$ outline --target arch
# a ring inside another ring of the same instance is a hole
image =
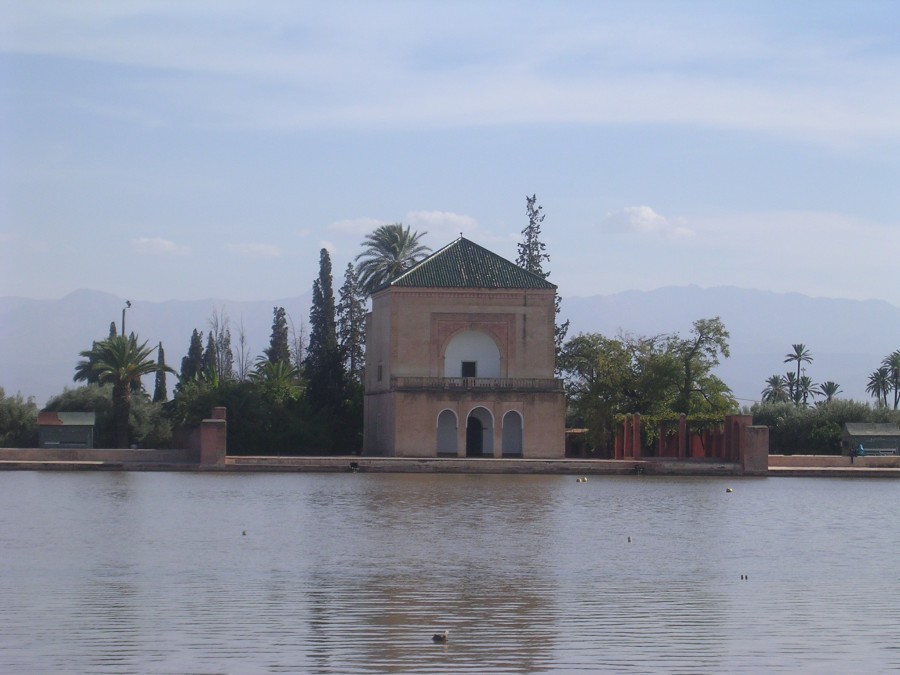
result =
[[[523,420],[521,415],[518,411],[510,410],[502,417],[502,452],[503,456],[522,456],[523,452]]]
[[[482,331],[473,329],[468,329],[456,333],[449,341],[444,351],[443,360],[443,377],[466,377],[497,378],[501,376],[501,350],[492,336]],[[464,374],[464,368],[464,364],[474,364],[475,374]]]
[[[466,457],[472,457],[493,456],[493,417],[488,409],[479,406],[472,409],[467,416],[466,429]]]
[[[443,409],[439,414],[437,418],[437,454],[457,454],[457,432],[458,422],[456,414],[453,410],[447,409]]]

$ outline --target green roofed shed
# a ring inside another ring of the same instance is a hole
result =
[[[38,414],[39,448],[93,448],[94,438],[95,412],[55,412],[43,411]]]

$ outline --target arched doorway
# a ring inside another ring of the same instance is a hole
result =
[[[482,407],[477,407],[470,412],[467,418],[466,429],[466,457],[472,457],[493,456],[493,419],[489,411]]]
[[[523,453],[523,425],[521,415],[516,411],[509,411],[504,415],[502,425],[502,452],[503,456],[517,456],[521,457]]]
[[[457,425],[456,414],[449,409],[445,409],[439,414],[437,424],[437,454],[442,455],[457,455]]]

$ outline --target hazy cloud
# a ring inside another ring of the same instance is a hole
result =
[[[243,256],[255,258],[275,258],[280,257],[281,253],[280,249],[276,246],[262,243],[238,243],[228,245],[228,249],[233,252]]]
[[[190,254],[190,248],[161,237],[140,237],[132,240],[132,246],[139,252],[143,254],[171,256],[184,256]]]
[[[668,238],[686,238],[693,237],[696,233],[688,227],[684,218],[669,218],[658,213],[648,206],[632,206],[606,215],[601,222],[601,229],[606,232],[613,233],[621,233],[636,232],[644,234],[664,236]]]
[[[336,245],[332,242],[327,240],[320,240],[319,245],[320,249],[325,248],[331,256],[333,255],[337,249]]]

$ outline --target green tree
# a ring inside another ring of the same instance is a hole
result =
[[[336,313],[333,289],[331,260],[328,251],[323,248],[320,252],[320,264],[318,278],[314,281],[310,314],[310,335],[304,367],[307,384],[307,394],[312,406],[333,410],[338,410],[343,394],[342,389],[344,376],[341,355],[337,342],[336,327]]]
[[[365,363],[365,326],[366,318],[365,295],[353,265],[349,262],[345,271],[344,282],[339,292],[339,300],[337,306],[337,333],[339,348],[347,377],[352,381],[361,382]]]
[[[803,363],[811,363],[813,359],[809,351],[803,343],[792,344],[793,351],[789,353],[785,356],[784,363],[796,362],[795,386],[791,391],[794,403],[799,405],[802,399],[802,395],[799,386],[801,375],[801,367]]]
[[[221,383],[234,378],[234,355],[231,343],[230,320],[223,307],[220,311],[214,309],[208,320],[209,335],[212,339],[215,349],[215,355],[216,381]]]
[[[203,371],[203,344],[202,339],[203,333],[194,329],[191,336],[188,353],[182,360],[181,364],[180,379],[180,384],[193,380],[200,376]]]
[[[151,357],[154,348],[148,348],[146,342],[139,344],[133,332],[128,337],[120,336],[99,342],[90,350],[81,352],[82,360],[76,368],[75,381],[88,379],[84,364],[89,364],[99,383],[112,383],[113,410],[116,422],[116,439],[117,447],[124,448],[129,446],[129,417],[133,389],[140,389],[142,376],[156,372],[159,366]]]
[[[890,372],[887,366],[882,366],[870,374],[866,390],[872,397],[876,399],[877,404],[884,407],[888,407],[888,396],[892,385],[891,383]]]
[[[273,363],[282,362],[290,364],[291,357],[288,336],[288,323],[285,311],[283,307],[273,307],[273,321],[269,347],[263,350],[268,360]]]
[[[817,386],[808,375],[802,375],[798,381],[797,386],[797,391],[799,395],[800,402],[804,407],[808,405],[808,400],[817,394]]]
[[[882,363],[883,367],[887,368],[891,389],[893,392],[893,409],[897,410],[900,403],[900,350],[896,350],[889,355],[885,357]],[[885,395],[885,405],[887,405],[887,398]]]
[[[824,403],[829,403],[841,392],[839,383],[830,380],[819,384],[817,393],[825,399]]]
[[[682,375],[680,396],[677,402],[678,411],[689,415],[702,409],[718,408],[721,396],[730,397],[730,390],[716,377],[712,375],[712,369],[720,363],[720,356],[728,358],[730,354],[728,339],[731,337],[718,316],[711,319],[700,319],[694,322],[690,337],[685,339],[674,338],[673,347],[681,365]]]
[[[207,343],[202,358],[201,378],[213,383],[214,385],[218,383],[218,357],[216,345],[212,332],[208,332]]]
[[[153,403],[165,402],[168,398],[168,391],[166,381],[166,377],[167,367],[165,363],[165,357],[162,343],[160,342],[157,349],[157,369],[155,377],[155,381],[153,399]]]
[[[400,223],[380,226],[366,237],[362,244],[364,250],[356,257],[359,282],[368,296],[378,288],[394,279],[422,260],[430,253],[431,249],[419,241],[427,232],[410,232],[410,226],[405,227]]]
[[[529,222],[521,232],[522,238],[517,247],[518,254],[516,265],[545,279],[549,278],[549,271],[544,270],[544,262],[549,263],[550,257],[546,250],[546,246],[541,237],[541,227],[545,217],[542,206],[537,204],[536,193],[531,196],[526,196],[526,215]],[[561,298],[558,294],[555,299],[555,312],[557,319],[554,333],[557,363],[561,357],[561,353],[569,327],[569,320],[559,323],[559,317],[561,310]]]
[[[0,447],[36,447],[38,439],[37,428],[38,409],[32,397],[26,399],[20,394],[7,397],[4,391],[0,386]]]
[[[766,381],[766,386],[762,392],[762,400],[765,402],[775,403],[789,401],[790,397],[786,387],[785,378],[780,375],[776,374],[769,377]]]

